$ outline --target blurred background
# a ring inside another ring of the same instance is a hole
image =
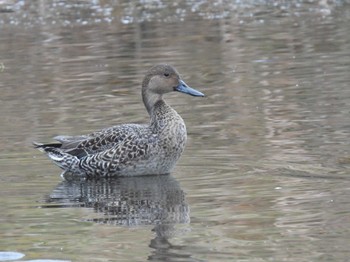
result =
[[[146,0],[132,1],[104,0],[58,1],[4,1],[0,2],[0,249],[0,261],[14,260],[27,261],[35,259],[65,261],[347,261],[349,256],[350,226],[350,180],[349,175],[350,153],[350,0],[304,0],[282,1],[265,0],[177,1]],[[188,132],[188,145],[174,172],[169,176],[138,178],[122,178],[111,181],[61,181],[59,168],[31,146],[32,141],[49,142],[56,135],[79,135],[121,123],[147,123],[148,117],[140,96],[141,81],[148,68],[157,63],[168,63],[174,65],[188,85],[206,94],[206,98],[195,98],[178,93],[170,94],[165,98],[185,120]]]

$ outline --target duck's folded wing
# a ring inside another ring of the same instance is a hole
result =
[[[108,173],[121,172],[122,170],[133,169],[135,165],[139,165],[143,163],[143,161],[147,160],[153,155],[149,154],[150,143],[152,136],[148,134],[138,135],[133,134],[129,134],[126,138],[111,148],[107,149],[101,151],[86,155],[82,161],[82,166],[87,169],[96,170],[101,168],[108,172]]]
[[[60,148],[66,152],[79,158],[92,154],[94,154],[116,147],[126,139],[130,139],[130,136],[138,136],[141,131],[146,127],[142,125],[131,124],[127,125],[122,125],[104,129],[88,135],[78,136],[58,136],[53,138],[63,144]]]

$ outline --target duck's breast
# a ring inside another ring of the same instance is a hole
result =
[[[167,172],[171,171],[180,157],[184,150],[187,138],[187,133],[185,124],[182,118],[175,112],[171,114],[171,117],[166,118],[158,123],[159,131],[156,136],[157,138],[157,143],[154,144],[154,150],[157,152],[155,161],[158,162],[161,169]]]

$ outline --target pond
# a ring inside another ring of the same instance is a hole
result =
[[[350,87],[350,5],[347,1],[128,1],[0,1],[0,148],[0,261],[293,261],[347,261],[350,255],[349,243],[350,239]],[[141,81],[148,68],[157,63],[168,63],[175,66],[187,84],[206,94],[206,98],[196,98],[177,93],[167,95],[166,100],[186,121],[188,136],[187,146],[174,171],[170,175],[77,181],[63,181],[58,167],[32,146],[32,141],[49,142],[56,135],[80,135],[121,123],[147,123],[148,116],[140,97]]]

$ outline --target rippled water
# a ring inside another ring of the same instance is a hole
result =
[[[125,261],[347,261],[350,254],[350,180],[349,175],[350,153],[350,73],[350,5],[345,1],[230,1],[214,3],[207,1],[150,2],[84,1],[0,1],[0,171],[0,252],[0,261],[10,260]],[[145,72],[150,66],[160,62],[174,64],[187,83],[208,95],[203,99],[177,94],[169,94],[166,99],[183,117],[187,125],[189,139],[187,147],[175,170],[171,175],[91,181],[61,181],[60,170],[30,145],[32,141],[47,141],[59,134],[82,134],[123,122],[147,122],[147,114],[140,99],[140,83]]]

